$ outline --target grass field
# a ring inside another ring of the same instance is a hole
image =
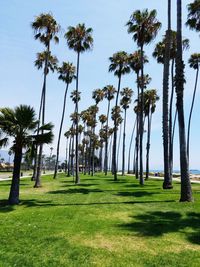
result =
[[[73,267],[86,266],[99,266],[103,267],[112,266],[145,266],[149,267],[168,266],[172,267],[177,266],[200,266],[200,185],[193,185],[195,203],[179,203],[179,197],[180,185],[175,183],[173,191],[162,191],[162,181],[149,180],[142,188],[133,177],[120,177],[119,182],[114,182],[111,175],[105,178],[101,175],[81,177],[81,184],[77,186],[73,184],[72,179],[61,174],[56,181],[50,176],[43,177],[43,187],[35,190],[31,181],[25,180],[21,181],[21,202],[19,206],[10,207],[6,205],[10,182],[0,182],[0,266],[5,267],[60,266]]]

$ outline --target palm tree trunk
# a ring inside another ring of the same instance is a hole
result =
[[[17,146],[15,150],[14,161],[14,165],[13,174],[10,191],[9,197],[8,201],[10,205],[20,204],[19,203],[19,195],[20,177],[20,172],[22,156],[22,148],[21,146]]]
[[[75,168],[76,168],[75,173],[76,174],[75,183],[78,184],[80,183],[79,168],[79,160],[78,143],[78,124],[79,126],[78,119],[78,99],[76,102],[76,111],[77,115],[76,126],[76,138],[75,147],[76,145],[75,154],[76,163]],[[77,66],[76,83],[76,92],[78,96],[78,90],[79,74],[79,66],[80,56],[80,52],[78,52],[77,55]]]
[[[196,74],[195,86],[194,88],[192,102],[189,116],[188,127],[187,142],[187,148],[188,164],[189,162],[189,156],[190,140],[190,135],[191,121],[192,115],[194,104],[196,93],[198,80],[199,68],[198,66]]]
[[[169,159],[170,159],[169,152],[170,139],[169,132],[169,73],[170,53],[171,33],[171,0],[168,0],[168,29],[166,32],[165,54],[164,59],[163,80],[163,119],[162,123],[163,129],[163,136],[164,166],[164,176],[163,189],[171,189],[172,187],[172,180],[170,176],[171,170],[170,172],[170,168]]]
[[[128,161],[128,175],[130,172],[130,166],[131,152],[132,145],[135,129],[136,125],[136,121],[135,119],[134,125],[131,136],[131,138],[129,146]]]
[[[173,119],[173,107],[174,89],[174,59],[172,60],[171,71],[171,96],[170,100],[169,117],[169,157],[170,175],[172,181],[173,175],[173,142],[172,137],[173,127],[172,123]]]
[[[68,155],[69,143],[69,139],[67,136],[66,145],[66,149],[65,162],[65,173],[67,173],[68,159]]]
[[[56,160],[54,174],[54,178],[53,176],[54,180],[57,176],[58,163],[59,157],[60,141],[62,130],[63,123],[64,119],[65,112],[66,102],[66,98],[68,90],[69,83],[67,83],[65,92],[64,97],[63,108],[61,120],[59,132],[57,147],[57,151]]]
[[[125,147],[126,133],[126,114],[127,110],[125,107],[124,114],[124,124],[123,139],[123,149],[122,164],[122,176],[126,175],[125,174]]]
[[[108,167],[108,122],[109,118],[110,106],[110,100],[108,100],[108,105],[107,114],[106,129],[106,137],[105,148],[105,152],[104,165],[104,169],[105,175],[107,175]]]
[[[141,64],[141,80],[142,78],[141,87],[141,93],[140,106],[139,129],[139,136],[140,148],[139,152],[140,160],[140,169],[139,173],[140,179],[140,185],[144,185],[143,172],[143,133],[144,129],[143,120],[144,102],[144,74],[143,53],[144,55],[143,49],[143,45],[141,45],[141,56],[140,60]]]
[[[113,145],[112,162],[114,178],[114,181],[117,181],[117,162],[116,158],[117,146],[117,128],[116,121],[116,117],[115,115],[114,122],[114,126],[113,141]],[[116,102],[115,107],[117,107],[118,103],[118,99],[120,91],[121,81],[121,73],[119,76],[118,87],[116,99]]]
[[[48,66],[49,56],[50,48],[50,44],[48,44],[47,51],[47,55],[48,55],[45,60],[44,73],[43,93],[43,97],[42,112],[41,117],[42,115],[42,125],[44,125],[45,121],[45,117],[46,99],[46,80],[48,72]],[[43,144],[40,144],[39,149],[38,161],[37,168],[35,183],[34,188],[42,187],[41,186],[41,176],[42,160]],[[43,134],[43,131],[40,133]]]
[[[186,201],[192,201],[192,193],[190,180],[189,173],[189,169],[187,153],[186,144],[185,126],[184,113],[183,97],[184,85],[184,65],[182,57],[182,2],[181,0],[177,0],[177,44],[176,67],[176,78],[177,76],[176,82],[177,104],[178,115],[179,129],[180,154],[180,158],[181,180],[181,195],[180,200],[181,202]]]
[[[122,128],[122,124],[120,124],[119,136],[118,140],[119,138],[118,142],[117,153],[117,169],[118,171],[118,167],[119,165],[118,166],[119,158],[119,154],[120,150],[121,138]]]
[[[144,179],[148,180],[149,176],[149,160],[150,144],[151,128],[152,117],[152,113],[151,113],[149,114],[148,115],[147,121],[148,125],[147,139],[146,152],[146,178]]]

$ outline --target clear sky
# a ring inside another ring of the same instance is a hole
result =
[[[167,0],[139,0],[97,0],[93,1],[89,0],[36,0],[32,1],[22,0],[0,0],[0,88],[1,92],[0,103],[1,107],[7,106],[14,107],[20,104],[29,104],[33,106],[38,110],[42,84],[42,71],[38,71],[34,66],[34,62],[37,52],[43,51],[43,47],[39,42],[34,40],[32,30],[30,25],[36,16],[43,12],[51,12],[62,28],[59,45],[52,45],[52,53],[57,56],[60,62],[67,61],[76,62],[76,56],[74,52],[69,50],[63,37],[66,31],[68,26],[74,26],[79,23],[85,23],[87,27],[93,27],[94,47],[92,51],[81,55],[80,74],[80,82],[81,98],[80,109],[86,108],[94,102],[91,99],[91,94],[94,89],[103,87],[108,84],[112,84],[117,86],[117,78],[112,73],[108,73],[109,60],[107,59],[114,53],[121,50],[129,52],[134,52],[137,48],[130,35],[128,35],[125,25],[133,11],[137,9],[157,9],[158,18],[162,23],[162,27],[155,41],[145,49],[150,61],[144,70],[153,78],[149,88],[156,88],[161,98],[162,94],[162,65],[158,65],[151,55],[156,42],[160,41],[166,29],[167,15]],[[56,73],[48,76],[47,89],[47,114],[46,121],[52,121],[55,125],[55,130],[54,149],[56,148],[57,136],[61,113],[65,85],[60,81],[58,81]],[[151,169],[163,169],[163,157],[161,117],[162,113],[161,103],[161,99],[153,119],[151,150],[150,154],[151,160]],[[190,107],[195,75],[194,71],[190,70],[186,64],[191,53],[199,52],[199,35],[195,32],[190,31],[183,26],[183,36],[190,39],[190,50],[184,53],[184,57],[186,65],[186,74],[187,82],[185,86],[185,99],[186,123],[188,119],[188,112]],[[192,122],[190,168],[200,168],[199,152],[200,146],[199,138],[200,134],[199,120],[200,106],[200,93],[198,89]],[[136,92],[135,75],[132,73],[123,77],[122,82],[122,87],[129,86]],[[128,112],[127,147],[128,147],[131,130],[134,122],[133,104]],[[68,98],[64,129],[66,129],[70,126],[69,115],[73,110],[73,105]],[[178,132],[176,131],[174,166],[177,170],[179,167],[179,159]],[[172,18],[174,30],[176,27],[176,1],[172,1],[173,5],[173,14]],[[183,22],[185,23],[187,15],[186,5],[192,1],[183,0]],[[65,155],[65,140],[63,136],[61,143],[61,157]],[[106,103],[100,104],[100,113],[105,113]],[[50,153],[49,147],[45,147],[45,152]],[[70,90],[75,89],[75,84],[72,84]]]

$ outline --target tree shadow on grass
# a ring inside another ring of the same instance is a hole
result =
[[[156,194],[158,194],[158,192],[154,192],[140,191],[130,191],[132,192],[128,191],[130,192],[124,191],[120,191],[122,192],[119,192],[115,195],[120,196],[124,196],[131,197],[129,196],[135,197],[139,197],[150,196]]]
[[[0,213],[5,213],[10,212],[14,210],[14,207],[9,205],[8,202],[8,200],[3,199],[5,200],[0,200]]]
[[[61,186],[70,187],[74,187],[78,186],[85,187],[95,186],[99,184],[95,183],[81,183],[77,185],[73,183],[74,184],[64,185],[67,183],[64,181],[60,182],[64,184]]]
[[[121,224],[119,227],[135,233],[140,236],[154,237],[158,237],[162,236],[167,233],[182,232],[190,242],[200,245],[200,213],[189,212],[184,216],[178,212],[164,212],[158,211],[156,212],[149,212],[145,214],[138,215],[131,217],[135,220],[133,222],[125,224]]]
[[[49,194],[74,194],[78,193],[85,194],[94,193],[98,193],[103,192],[102,190],[98,189],[93,189],[79,188],[75,188],[73,189],[62,190],[50,191],[46,193]]]

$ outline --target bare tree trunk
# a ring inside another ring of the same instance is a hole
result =
[[[62,129],[64,118],[65,112],[66,102],[66,98],[68,90],[69,83],[67,83],[65,92],[64,97],[63,108],[61,120],[59,132],[57,147],[57,151],[56,160],[54,174],[54,178],[53,176],[54,180],[57,176],[57,172],[58,166],[59,157],[60,141],[61,137]]]
[[[114,181],[117,181],[117,161],[116,157],[117,147],[117,127],[116,116],[115,116],[114,120],[114,124],[113,141],[113,145],[112,162],[114,178]],[[117,107],[118,103],[118,99],[120,91],[121,81],[121,75],[119,75],[118,88],[117,92],[116,101],[115,107]]]
[[[125,112],[124,117],[124,124],[123,139],[123,151],[122,155],[123,153],[122,158],[122,176],[126,175],[125,174],[125,150],[126,146],[125,148],[126,143],[125,145],[126,135],[126,115],[127,109],[125,109],[124,112]]]
[[[8,201],[10,205],[14,205],[19,204],[19,195],[20,177],[20,172],[22,156],[22,148],[21,146],[17,146],[17,148],[15,150],[14,160],[14,164],[13,175],[11,184],[9,197]]]
[[[131,138],[129,146],[128,161],[128,175],[130,172],[130,166],[131,152],[132,144],[135,130],[136,126],[136,119],[134,125],[131,136]]]
[[[148,180],[149,176],[149,160],[150,144],[151,130],[152,114],[151,112],[149,115],[148,113],[148,119],[147,117],[148,121],[147,119],[148,125],[147,139],[146,154],[146,178],[144,179]]]
[[[122,128],[122,124],[120,124],[119,136],[118,140],[119,138],[118,142],[117,153],[117,171],[118,169],[119,155],[120,150],[121,138]]]
[[[165,41],[166,39],[165,48],[164,64],[163,77],[163,125],[162,123],[163,129],[163,133],[164,163],[164,176],[163,189],[169,189],[173,188],[172,184],[172,180],[170,176],[171,170],[170,172],[170,168],[169,159],[170,159],[169,152],[170,139],[169,132],[169,73],[170,53],[171,33],[171,0],[168,0],[168,29],[166,32],[166,36]]]
[[[108,122],[109,118],[110,106],[110,100],[108,100],[108,104],[107,115],[106,130],[106,137],[105,148],[105,152],[104,165],[104,169],[105,175],[107,175],[108,167]]]
[[[76,112],[77,116],[76,121],[76,138],[75,147],[76,145],[75,154],[75,175],[76,173],[75,183],[78,184],[80,183],[79,168],[79,159],[78,142],[78,125],[79,127],[78,118],[78,99],[76,102]],[[78,51],[77,56],[77,66],[76,83],[76,92],[78,96],[78,90],[79,74],[79,66],[80,54]]]
[[[181,179],[181,194],[180,201],[183,202],[187,201],[189,202],[193,200],[192,197],[192,193],[190,180],[189,173],[189,169],[187,153],[186,144],[185,126],[184,113],[183,97],[184,85],[184,63],[182,57],[182,2],[181,0],[177,0],[177,44],[176,67],[176,83],[177,103],[178,117],[179,127],[180,157]]]
[[[187,150],[188,162],[189,160],[189,156],[190,140],[190,135],[191,121],[192,115],[194,104],[196,93],[198,80],[199,68],[198,66],[196,74],[195,85],[194,89],[193,94],[192,102],[189,116],[188,127],[187,142]],[[189,162],[188,163],[189,165]]]

